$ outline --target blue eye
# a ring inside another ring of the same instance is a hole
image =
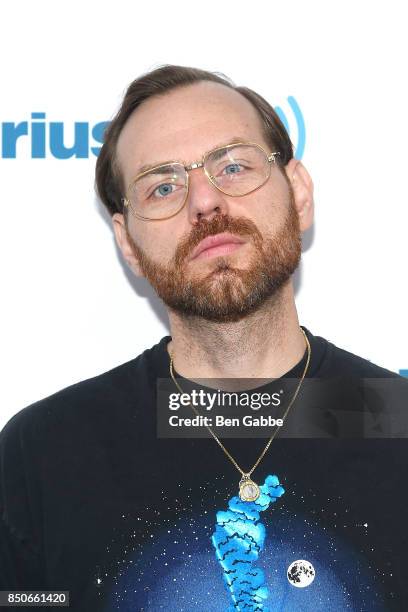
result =
[[[170,183],[163,183],[156,188],[153,193],[155,197],[164,197],[172,193],[174,189],[174,185]]]
[[[237,163],[233,163],[226,166],[224,170],[225,170],[225,173],[230,175],[239,173],[240,171],[241,173],[241,165]]]

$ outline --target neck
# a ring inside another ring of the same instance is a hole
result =
[[[188,318],[169,310],[170,329],[172,338],[167,347],[169,353],[173,355],[174,367],[179,374],[191,380],[203,379],[248,378],[264,379],[280,377],[294,367],[303,357],[305,350],[305,341],[299,326],[292,283],[288,281],[277,294],[273,296],[257,311],[237,322],[229,323],[215,323],[197,317]]]

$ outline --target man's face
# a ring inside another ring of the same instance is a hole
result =
[[[286,176],[273,162],[269,181],[255,192],[239,197],[227,196],[211,185],[201,168],[190,171],[190,189],[185,207],[176,216],[165,220],[143,221],[129,213],[125,240],[132,251],[140,271],[149,281],[168,307],[184,315],[196,316],[218,322],[237,321],[257,309],[286,283],[298,265],[301,253],[300,227],[292,190]],[[142,167],[173,161],[180,161],[187,165],[202,158],[203,153],[236,140],[259,143],[266,151],[271,152],[264,138],[261,123],[256,111],[244,97],[224,86],[204,81],[146,101],[131,116],[122,131],[116,150],[125,185],[129,185]],[[222,233],[231,242],[196,253],[203,245],[202,240]]]

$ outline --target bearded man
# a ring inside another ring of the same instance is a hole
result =
[[[107,130],[95,173],[99,196],[109,212],[120,252],[135,275],[147,278],[168,311],[170,334],[134,359],[96,377],[78,383],[23,409],[7,423],[0,436],[1,464],[0,582],[3,590],[68,591],[72,610],[328,610],[402,610],[407,608],[407,587],[403,575],[406,495],[406,380],[387,370],[338,347],[299,324],[292,278],[301,258],[302,235],[313,223],[313,183],[303,163],[295,158],[288,133],[269,103],[251,89],[235,86],[225,77],[191,67],[165,66],[140,77],[129,86],[120,109]],[[234,390],[237,404],[229,409],[233,432],[211,426],[222,390]],[[169,407],[190,418],[171,419],[184,425],[176,433],[163,398],[161,382],[180,404]],[[202,413],[193,401],[193,390],[218,401]],[[251,426],[236,427],[244,413],[244,394],[258,402],[249,406]],[[274,427],[253,432],[261,422],[274,423]]]

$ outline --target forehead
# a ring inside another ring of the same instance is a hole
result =
[[[136,175],[142,166],[158,164],[172,160],[182,161],[187,164],[199,159],[207,151],[219,145],[227,144],[234,139],[240,138],[267,146],[264,139],[260,117],[251,103],[239,93],[223,85],[209,82],[202,82],[196,84],[178,88],[165,94],[154,97],[141,104],[127,121],[120,135],[117,145],[117,160],[126,184]]]

